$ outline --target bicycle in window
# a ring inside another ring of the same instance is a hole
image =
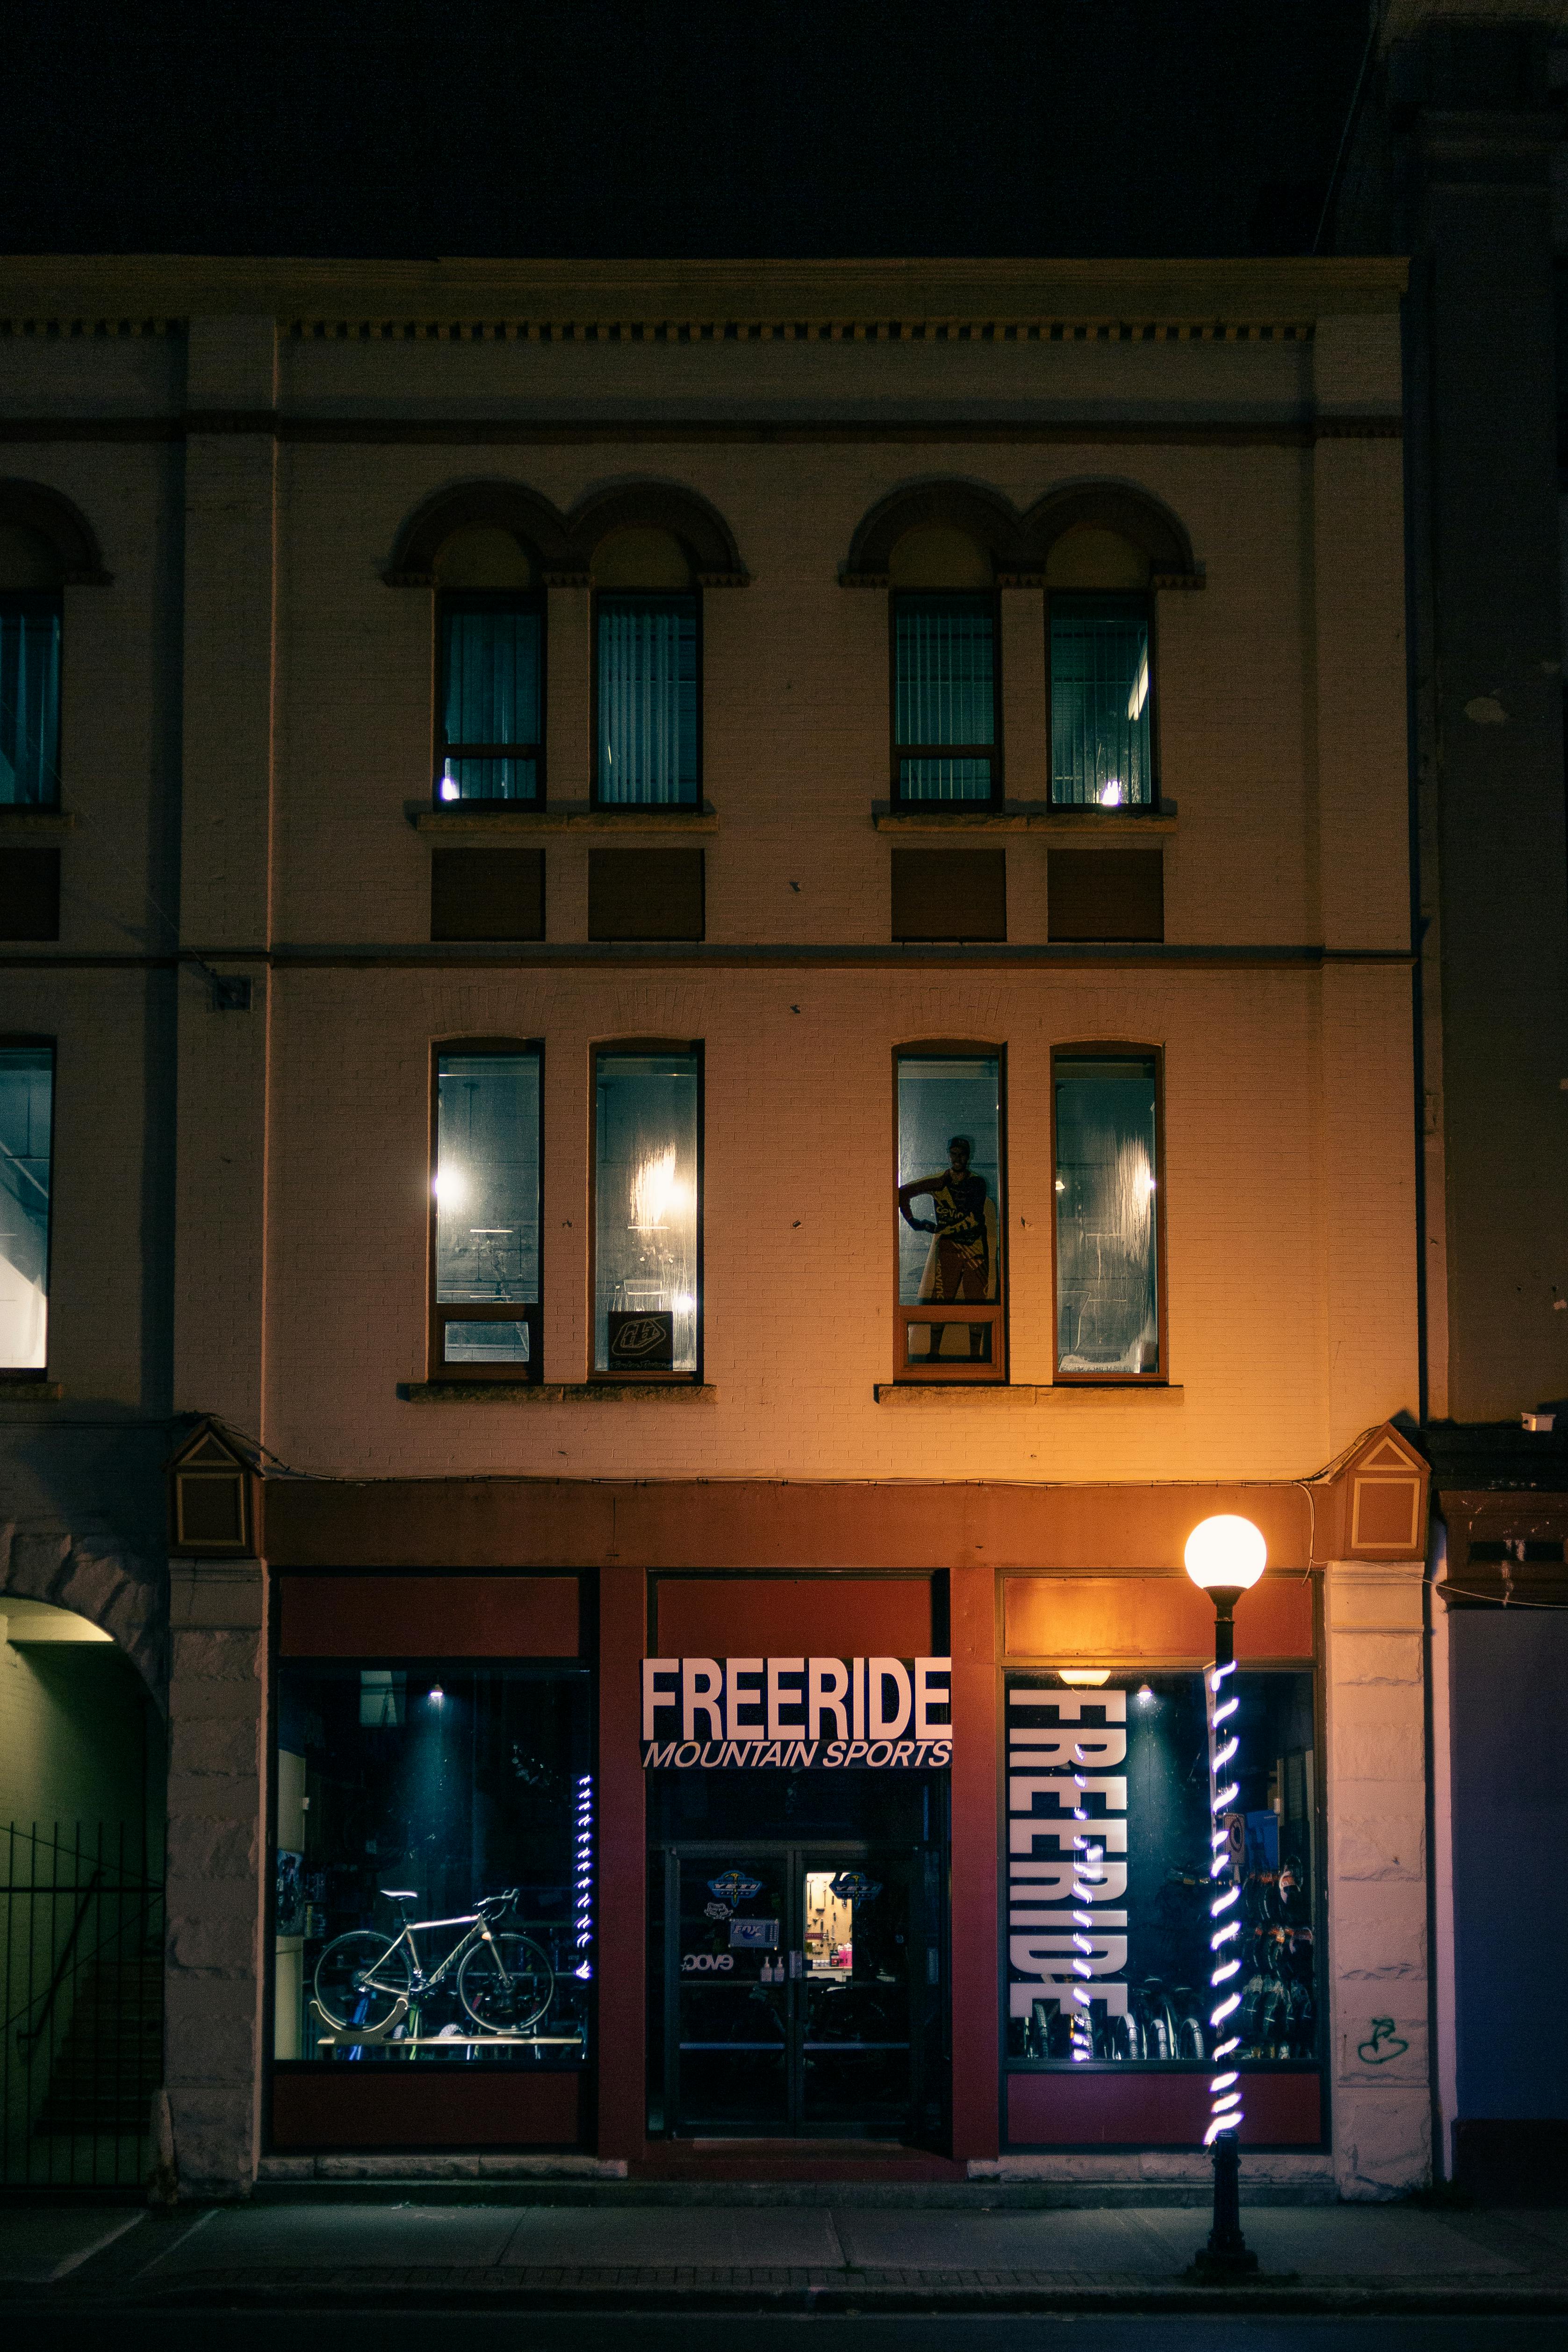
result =
[[[380,1889],[384,1899],[398,1906],[403,1919],[395,1937],[370,1927],[347,1931],[326,1945],[318,1960],[313,1979],[316,2005],[328,2024],[339,2031],[376,2033],[452,1982],[462,2009],[484,2035],[521,2036],[545,2014],[554,1995],[555,1970],[547,1954],[532,1937],[516,1931],[496,1932],[496,1924],[517,1905],[521,1890],[515,1888],[478,1902],[472,1913],[445,1919],[413,1919],[407,1910],[418,1898],[412,1890]],[[467,1930],[432,1968],[424,1964],[416,1937],[451,1927]]]

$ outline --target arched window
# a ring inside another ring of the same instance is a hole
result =
[[[103,584],[107,579],[92,532],[76,509],[50,488],[23,481],[0,481],[0,807],[58,808],[60,797],[60,707],[65,590],[66,585]]]
[[[701,596],[705,587],[744,584],[746,576],[729,526],[706,502],[680,486],[656,482],[627,485],[594,495],[573,511],[573,536],[586,556],[594,587],[594,801],[602,805],[701,805]]]
[[[868,514],[856,533],[842,578],[846,585],[885,585],[889,591],[890,709],[890,798],[895,805],[1000,802],[1003,792],[998,718],[997,591],[1000,577],[1016,565],[1019,520],[1007,501],[976,485],[950,481],[915,485],[894,494]]]
[[[428,586],[436,591],[437,682],[433,767],[434,794],[437,802],[538,805],[544,800],[546,582],[579,576],[575,554],[563,519],[550,502],[520,484],[476,481],[442,493],[413,516],[401,532],[386,578],[392,586]]]
[[[1195,579],[1190,544],[1175,518],[1144,493],[1120,484],[1086,485],[1051,495],[1032,509],[1025,527],[1047,588],[1051,800],[1058,806],[1157,809],[1153,587],[1158,580]]]

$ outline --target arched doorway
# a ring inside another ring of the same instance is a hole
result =
[[[85,1617],[37,1600],[0,1592],[0,2184],[109,2189],[133,2187],[146,2180],[152,2097],[163,2079],[163,1850],[165,1747],[163,1721],[145,1683],[117,1642]]]

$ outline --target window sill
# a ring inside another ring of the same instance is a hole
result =
[[[606,1381],[578,1383],[437,1381],[397,1384],[400,1400],[417,1404],[460,1403],[521,1404],[568,1402],[710,1402],[718,1396],[716,1384],[681,1381]]]
[[[0,841],[53,841],[66,838],[79,828],[79,820],[75,814],[58,808],[38,808],[0,804]]]
[[[409,807],[410,821],[418,833],[440,838],[546,837],[584,833],[659,832],[679,835],[718,832],[720,816],[709,803],[692,808],[631,805],[622,808],[600,808],[585,803],[564,803],[540,807],[506,803],[474,803],[437,808],[422,803]]]
[[[0,1406],[8,1403],[36,1403],[62,1402],[65,1394],[63,1383],[57,1381],[39,1380],[0,1380]]]
[[[1019,1407],[1092,1405],[1116,1402],[1133,1395],[1180,1404],[1185,1400],[1183,1384],[1162,1382],[1068,1382],[1050,1384],[908,1381],[878,1384],[873,1391],[877,1403],[923,1407],[955,1401]]]
[[[871,821],[877,831],[899,834],[946,835],[954,832],[1001,833],[1036,833],[1072,839],[1079,846],[1109,840],[1123,845],[1129,839],[1174,834],[1178,828],[1174,803],[1163,802],[1158,812],[1139,813],[1092,809],[1053,809],[1034,804],[1005,805],[1000,809],[955,803],[920,809],[875,804]]]

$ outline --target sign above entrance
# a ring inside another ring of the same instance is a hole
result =
[[[952,1761],[951,1658],[854,1658],[799,1657],[646,1658],[642,1664],[642,1736],[645,1769],[808,1769],[941,1768]]]

